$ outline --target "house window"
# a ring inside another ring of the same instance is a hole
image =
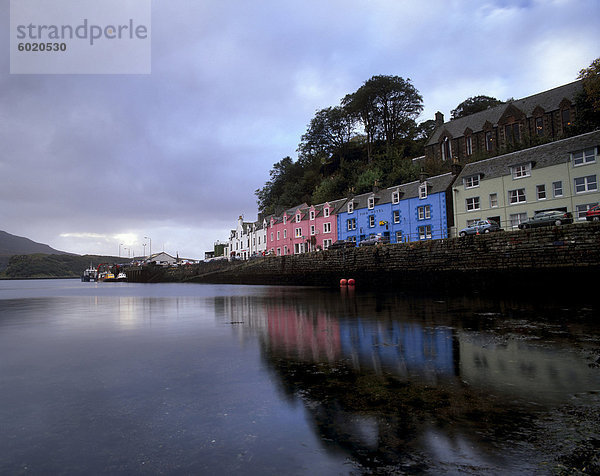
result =
[[[375,225],[375,217],[374,215],[370,215],[369,218],[369,227],[374,227]]]
[[[270,240],[272,241],[274,240],[274,236],[273,232],[270,232]]]
[[[330,209],[327,207],[326,207],[323,209],[324,213],[324,217],[329,217],[330,215]]]
[[[393,213],[393,219],[394,223],[400,223],[400,214],[399,210],[394,210]]]
[[[283,238],[286,239],[287,237],[287,229],[284,229],[283,232]]]
[[[302,215],[298,214],[296,216],[296,221],[298,224],[301,220],[301,216]]]
[[[356,228],[356,219],[352,218],[347,220],[347,229],[348,231],[357,229]]]
[[[474,188],[479,186],[479,182],[480,176],[478,175],[474,175],[476,176],[466,177],[464,180],[464,184],[465,188]]]
[[[546,192],[545,185],[543,184],[541,185],[537,185],[536,188],[537,199],[540,200],[544,200],[548,197],[546,197]]]
[[[466,210],[469,211],[479,210],[480,208],[480,197],[472,197],[466,199]]]
[[[520,124],[516,123],[514,124],[510,124],[505,126],[505,132],[506,142],[507,144],[511,144],[516,143],[520,141],[520,134],[519,125]]]
[[[375,201],[375,197],[369,197],[368,200],[368,209],[373,209],[374,207]]]
[[[531,175],[531,164],[524,164],[522,165],[513,166],[512,169],[512,175],[513,179],[517,179],[527,177]]]
[[[493,132],[489,131],[485,133],[485,137],[486,151],[491,152],[489,151],[493,151],[494,145],[494,141]]]
[[[396,241],[397,243],[401,243],[402,241],[402,231],[396,231]]]
[[[300,228],[296,228],[295,231],[295,237],[298,238],[302,237],[302,229]]]
[[[543,121],[543,117],[537,117],[535,120],[535,127],[536,133],[538,136],[542,136],[544,133]]]
[[[350,213],[348,214],[353,213],[354,209],[354,204],[353,202],[349,202],[347,206],[347,212]]]
[[[285,215],[283,218],[283,223],[285,226],[287,219],[287,218]]]
[[[431,239],[432,237],[432,232],[431,225],[427,225],[419,227],[418,226],[419,235],[419,239],[422,240],[427,239]]]
[[[516,213],[518,214],[513,214],[509,215],[509,222],[511,227],[513,228],[517,228],[519,224],[527,219],[527,213]]]
[[[324,239],[323,242],[323,248],[326,249],[330,247],[332,243],[332,240],[330,239]]]
[[[522,203],[526,202],[525,188],[521,188],[523,189],[510,190],[508,193],[508,197],[510,205],[511,204],[515,204]]]
[[[287,255],[288,254],[288,250],[287,246],[284,246],[283,251],[284,255]]]
[[[277,248],[277,256],[281,256],[281,248]]]
[[[427,206],[422,206],[418,207],[418,218],[419,220],[430,219],[431,217],[430,209],[430,205],[425,205]]]
[[[472,155],[472,136],[467,136],[465,140],[466,150],[466,155],[468,156]]]
[[[315,225],[311,225],[310,230],[311,237],[312,236],[316,235],[315,234]]]
[[[573,166],[578,166],[596,162],[596,148],[591,148],[582,150],[572,153]]]
[[[498,200],[497,193],[493,193],[489,195],[489,203],[490,208],[493,208],[498,207]]]
[[[315,218],[315,212],[314,210],[310,210],[309,214],[309,218],[310,220],[314,220]]]
[[[589,192],[597,190],[597,180],[596,175],[589,175],[589,176],[574,178],[575,190],[576,193],[582,193]]]
[[[277,231],[277,240],[280,240],[280,231]]]
[[[326,233],[330,233],[331,231],[331,223],[329,222],[323,224],[323,232]]]
[[[400,196],[399,191],[396,191],[392,193],[392,203],[395,204],[399,203],[399,198]]]
[[[451,159],[452,155],[451,146],[451,142],[448,137],[445,137],[441,145],[441,150],[442,160],[446,161],[447,160]]]
[[[571,125],[570,112],[570,110],[568,109],[564,109],[561,111],[561,115],[563,128],[565,128]]]
[[[576,206],[576,213],[575,218],[578,220],[586,220],[586,212],[590,209],[598,204],[597,202],[595,203],[585,204]]]
[[[427,182],[425,182],[419,186],[419,198],[422,199],[427,198]]]
[[[563,195],[563,190],[562,181],[555,181],[557,182],[553,182],[552,187],[553,185],[553,197],[562,197]]]

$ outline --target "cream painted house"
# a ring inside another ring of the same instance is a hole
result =
[[[600,201],[598,182],[600,175],[600,130],[588,133],[465,165],[453,186],[455,223],[457,231],[480,219],[491,219],[496,221],[506,230],[517,228],[518,224],[537,212],[549,210],[560,210],[572,212],[575,222],[585,220],[585,212]]]

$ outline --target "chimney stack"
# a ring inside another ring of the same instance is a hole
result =
[[[436,127],[439,127],[443,125],[444,123],[444,114],[439,111],[437,111],[435,115],[435,123]]]

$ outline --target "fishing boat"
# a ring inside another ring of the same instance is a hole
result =
[[[97,280],[97,269],[92,266],[90,263],[90,267],[85,270],[84,271],[81,277],[81,281],[84,282],[92,282]]]

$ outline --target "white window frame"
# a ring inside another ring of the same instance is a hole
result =
[[[287,221],[287,217],[285,215],[283,218],[283,224],[285,225]]]
[[[431,217],[431,209],[430,205],[425,205],[423,206],[419,206],[418,209],[418,220],[423,220],[432,218]]]
[[[473,151],[472,150],[472,136],[468,136],[465,138],[466,154],[468,156],[472,155]]]
[[[295,229],[295,237],[297,238],[301,238],[302,236],[302,228],[300,227],[296,228]]]
[[[373,215],[369,215],[369,227],[375,227],[375,216]]]
[[[400,199],[400,195],[399,191],[394,191],[392,194],[392,203],[395,204],[399,203]]]
[[[427,182],[423,182],[419,187],[419,199],[423,199],[427,198]]]
[[[302,215],[298,214],[296,216],[296,221],[298,224],[301,220],[301,216]]]
[[[584,193],[595,192],[598,190],[597,175],[587,175],[589,176],[578,177],[574,178],[574,189],[576,194],[580,194]]]
[[[401,230],[397,230],[395,234],[397,243],[401,243],[403,239],[403,235]]]
[[[592,203],[576,205],[575,216],[573,217],[577,220],[580,220],[585,221],[586,219],[586,212],[593,207],[599,204],[596,202]]]
[[[475,188],[480,186],[480,175],[476,175],[472,176],[466,177],[464,179],[464,185],[465,189]]]
[[[419,240],[431,239],[432,237],[432,229],[431,225],[424,225],[418,227],[419,236]]]
[[[355,230],[356,228],[356,219],[354,218],[347,220],[347,231]]]
[[[323,223],[323,233],[331,233],[331,224],[330,222],[327,222]]]
[[[481,209],[480,199],[479,195],[475,197],[470,197],[465,199],[465,207],[466,211],[470,212],[471,211],[476,211]]]
[[[368,209],[374,209],[375,203],[375,197],[373,196],[369,197],[368,198]]]
[[[586,149],[576,151],[571,154],[572,161],[574,167],[578,167],[584,165],[590,164],[596,162],[597,152],[597,147],[591,147]]]
[[[400,211],[398,210],[393,210],[393,222],[396,223],[400,223]]]
[[[525,212],[520,212],[522,213],[518,213],[509,215],[509,223],[512,228],[518,228],[518,225],[527,219],[527,213]]]
[[[309,214],[309,218],[310,220],[314,220],[315,218],[315,212],[314,210],[310,210]]]
[[[523,178],[530,177],[531,175],[531,163],[526,163],[528,164],[521,164],[511,167],[511,171],[513,180],[521,179]]]
[[[498,206],[498,194],[496,193],[493,193],[489,194],[489,202],[490,208],[497,208]]]
[[[515,205],[523,203],[526,203],[526,195],[525,188],[521,188],[519,189],[509,190],[508,193],[508,201],[509,205]],[[513,195],[515,199],[514,201],[513,199]]]
[[[277,231],[277,240],[280,240],[280,231]]]
[[[353,213],[354,209],[354,204],[353,202],[349,202],[347,205],[347,211],[349,214]]]
[[[330,212],[329,207],[324,207],[323,210],[324,213],[324,217],[328,217],[330,216]]]
[[[323,242],[323,249],[326,249],[330,247],[332,243],[332,239],[324,239]]]
[[[536,185],[536,194],[537,200],[545,200],[547,199],[547,195],[546,191],[545,184],[538,184],[540,185]]]
[[[562,181],[556,181],[552,183],[553,195],[554,198],[561,197],[563,197],[563,188]]]

